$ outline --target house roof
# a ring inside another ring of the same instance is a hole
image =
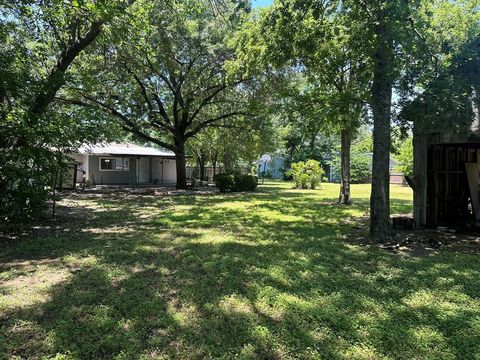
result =
[[[81,154],[104,155],[124,155],[147,156],[155,156],[174,157],[175,155],[172,151],[162,148],[157,148],[146,146],[142,146],[131,143],[113,143],[102,143],[91,145],[83,145],[77,150]]]
[[[390,153],[389,160],[389,166],[390,170],[391,170],[397,166],[397,161]],[[373,159],[373,153],[371,152],[367,152],[369,153],[364,153],[367,155],[372,158],[371,162]]]

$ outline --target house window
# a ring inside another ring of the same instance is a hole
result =
[[[102,157],[99,159],[100,165],[100,171],[129,171],[129,159],[127,158],[106,157]]]

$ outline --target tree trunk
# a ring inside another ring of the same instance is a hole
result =
[[[345,129],[341,131],[341,178],[340,193],[338,201],[338,204],[350,205],[351,203],[350,185],[351,177],[350,158],[351,136],[351,129]]]
[[[176,178],[177,176],[176,185],[176,189],[187,189],[186,172],[186,165],[185,146],[184,142],[176,142],[175,154],[176,162]]]
[[[223,155],[223,159],[224,171],[226,173],[232,172],[233,169],[232,160],[231,156],[225,152]]]
[[[218,155],[217,152],[214,152],[211,156],[212,163],[213,169],[213,178],[216,174],[216,167]]]
[[[199,170],[200,172],[200,180],[204,181],[206,180],[205,177],[205,159],[203,156],[198,159]]]
[[[393,38],[391,20],[381,10],[378,15],[378,21],[375,27],[376,42],[373,56],[374,64],[374,72],[371,103],[374,123],[373,134],[372,182],[370,204],[370,236],[372,241],[376,243],[390,242],[392,236],[390,219],[389,188],[389,174],[390,136],[390,126],[392,91],[392,77],[394,56],[393,51]]]

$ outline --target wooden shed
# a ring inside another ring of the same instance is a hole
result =
[[[414,219],[417,226],[461,225],[471,222],[480,225],[480,139],[478,115],[470,126],[459,127],[439,130],[425,129],[414,128],[414,174],[412,181],[414,192]]]

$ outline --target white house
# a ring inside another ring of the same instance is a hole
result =
[[[131,143],[103,143],[92,145],[85,145],[80,147],[77,153],[70,155],[78,164],[76,167],[76,179],[77,183],[82,181],[84,172],[87,180],[98,185],[109,184],[147,184],[174,185],[176,182],[176,170],[175,155],[172,151],[160,148],[136,145]]]

